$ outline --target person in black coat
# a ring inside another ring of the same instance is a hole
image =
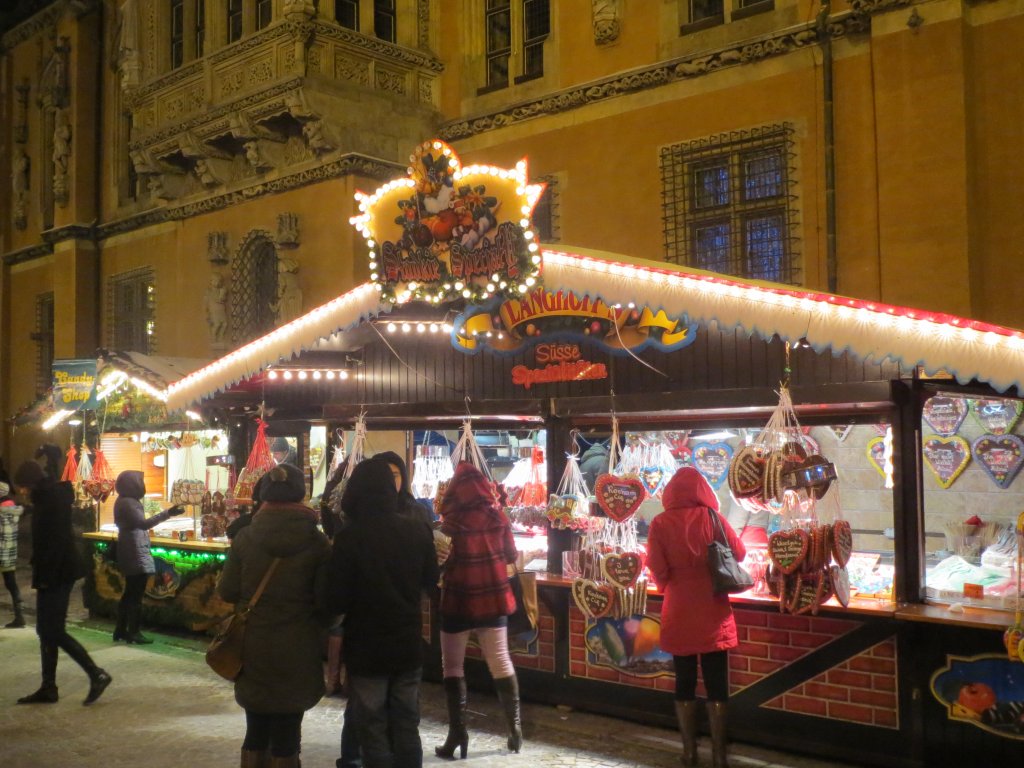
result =
[[[434,521],[433,512],[416,499],[411,491],[411,482],[405,461],[396,452],[388,451],[375,454],[373,458],[383,460],[390,466],[399,496],[399,512],[415,519],[422,520],[428,527],[433,528]]]
[[[347,523],[335,534],[326,602],[331,611],[344,614],[345,648],[351,703],[355,705],[357,730],[365,767],[422,765],[422,745],[419,734],[419,688],[423,658],[421,595],[436,588],[439,572],[430,529],[422,522],[399,513],[399,497],[389,464],[377,457],[360,462],[347,483],[341,502]]]
[[[37,592],[37,634],[39,638],[41,655],[42,684],[36,692],[18,699],[19,704],[54,703],[58,701],[56,674],[59,648],[63,650],[87,672],[90,683],[89,691],[83,703],[90,704],[97,700],[113,679],[106,671],[97,666],[88,653],[65,629],[70,596],[74,583],[86,574],[74,543],[71,516],[74,492],[70,483],[58,482],[35,461],[25,461],[14,474],[15,485],[24,493],[30,493],[32,505],[32,586]]]

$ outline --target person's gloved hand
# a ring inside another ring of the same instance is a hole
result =
[[[175,505],[167,510],[168,516],[171,517],[181,515],[185,513],[185,508],[180,505]]]

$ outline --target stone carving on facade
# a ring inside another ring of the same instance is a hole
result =
[[[310,0],[284,0],[283,5],[283,13],[286,18],[291,18],[296,16],[308,18],[313,18],[316,13],[315,3]]]
[[[51,108],[67,106],[68,101],[68,82],[67,59],[70,49],[68,37],[62,37],[60,44],[55,46],[51,55],[44,67],[40,77],[39,100],[41,106]]]
[[[299,227],[298,214],[291,212],[283,212],[278,215],[277,220],[278,228],[276,241],[278,246],[283,249],[293,249],[299,246]]]
[[[855,14],[860,15],[871,15],[890,10],[907,6],[911,4],[914,0],[850,0],[850,7]]]
[[[63,206],[67,204],[69,195],[68,182],[68,175],[71,150],[71,129],[66,108],[57,108],[54,113],[54,126],[52,155],[53,167],[53,193],[55,202],[59,205]]]
[[[208,232],[208,244],[207,259],[214,265],[223,265],[228,263],[229,259],[229,254],[227,242],[228,236],[226,232],[220,231]]]
[[[276,302],[272,303],[270,308],[275,312],[278,324],[284,323],[299,317],[302,313],[302,305],[303,295],[298,279],[298,262],[293,259],[287,258],[278,260],[278,289]]]
[[[621,0],[592,0],[592,14],[594,38],[596,44],[602,45],[614,42],[618,39],[621,29]]]
[[[16,114],[15,123],[13,129],[13,137],[15,142],[22,144],[26,143],[28,138],[28,106],[30,87],[29,81],[26,78],[23,82],[15,86],[16,96]]]
[[[417,43],[419,48],[426,50],[430,48],[430,33],[431,29],[430,18],[430,0],[418,0],[417,5]]]
[[[137,86],[141,80],[142,64],[139,40],[140,36],[140,21],[138,7],[139,0],[123,0],[118,10],[115,59],[116,69],[120,76],[121,89],[126,89]]]
[[[257,139],[253,138],[243,142],[243,148],[245,152],[245,159],[251,169],[257,173],[262,173],[274,167],[272,163],[265,157],[261,147],[261,142]]]
[[[223,277],[220,271],[215,269],[211,272],[208,285],[205,292],[205,308],[211,348],[216,350],[225,348],[227,341],[228,318],[227,305],[228,291]]]
[[[29,184],[30,159],[23,149],[17,147],[12,158],[11,184],[12,194],[12,210],[15,227],[20,230],[25,229],[27,223],[26,212]]]
[[[312,119],[304,122],[302,126],[302,132],[309,150],[318,155],[326,153],[335,149],[335,144],[328,138],[323,119]]]

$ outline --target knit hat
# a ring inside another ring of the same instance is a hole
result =
[[[31,460],[27,460],[19,466],[14,475],[15,486],[33,488],[42,480],[45,475],[43,468],[35,461]]]
[[[8,496],[10,492],[10,487],[8,483],[0,481],[0,499]]]
[[[305,479],[301,470],[291,464],[283,463],[266,472],[261,489],[260,497],[263,502],[300,502],[306,497],[306,490]]]

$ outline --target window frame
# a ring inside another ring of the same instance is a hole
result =
[[[152,355],[156,350],[156,298],[155,271],[149,267],[142,267],[113,275],[107,279],[107,332],[108,346],[119,351],[133,351]],[[126,306],[122,299],[133,293],[134,306]]]
[[[170,0],[169,9],[169,20],[168,29],[170,68],[174,70],[182,66],[185,62],[185,0]]]
[[[397,0],[373,0],[373,31],[376,38],[392,44],[397,44]],[[389,26],[389,34],[381,34],[381,26]]]
[[[551,36],[551,0],[482,0],[481,9],[483,24],[483,86],[476,91],[479,96],[544,77],[544,54],[545,44]],[[507,46],[497,44],[492,33],[493,20],[506,17],[508,42]],[[544,13],[543,33],[530,33],[530,27],[538,8]],[[503,77],[495,72],[495,62],[504,68]]]
[[[228,0],[224,6],[225,18],[225,30],[226,40],[228,44],[234,43],[242,39],[244,35],[244,0]]]

